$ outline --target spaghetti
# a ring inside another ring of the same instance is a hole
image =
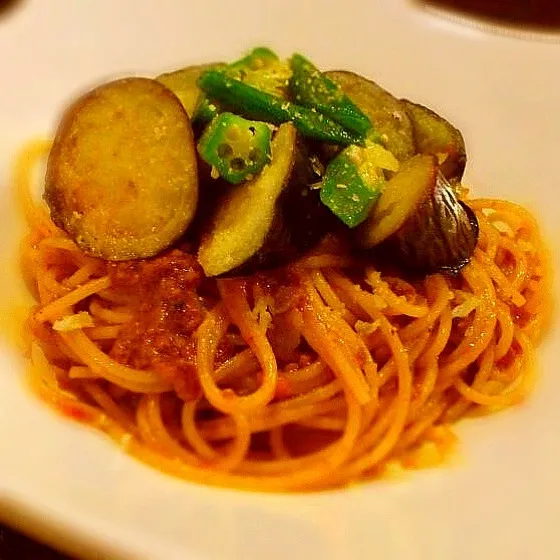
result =
[[[51,222],[44,207],[34,202],[31,191],[35,169],[50,148],[47,142],[26,148],[18,161],[15,180],[30,228],[22,246],[23,268],[38,303],[29,316],[27,335],[32,365],[31,386],[44,400],[71,417],[105,431],[135,457],[170,474],[200,483],[265,491],[317,490],[381,476],[394,464],[415,469],[443,461],[455,442],[451,424],[473,412],[490,412],[521,402],[531,390],[533,379],[533,353],[545,330],[549,305],[549,267],[536,222],[526,210],[508,201],[469,199],[481,226],[478,246],[470,263],[454,279],[437,274],[409,282],[346,256],[332,239],[285,269],[242,278],[206,280],[185,251],[170,251],[144,262],[113,264],[85,255],[66,234]]]

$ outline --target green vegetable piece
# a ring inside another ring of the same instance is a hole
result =
[[[372,128],[372,122],[343,91],[341,87],[322,73],[307,59],[299,54],[294,54],[289,62],[293,73],[290,79],[290,87],[295,101],[304,106],[315,109],[329,117],[346,128],[363,136]]]
[[[233,184],[237,184],[259,173],[270,160],[271,146],[271,129],[266,123],[255,121],[250,121],[228,112],[224,112],[218,115],[205,130],[198,144],[198,151],[202,159],[218,171],[221,177]]]
[[[357,168],[345,154],[341,153],[329,164],[320,194],[321,200],[332,212],[348,226],[352,228],[356,226],[366,219],[373,204],[380,195],[380,188],[384,181],[381,177],[379,184],[370,186],[366,184],[360,175]]]
[[[201,93],[198,98],[193,114],[192,120],[194,125],[205,125],[211,122],[220,112],[220,108],[216,102],[211,102],[204,93]]]
[[[198,83],[200,88],[212,99],[216,99],[232,110],[240,113],[247,118],[261,120],[279,125],[285,122],[293,122],[302,135],[325,141],[343,145],[360,144],[364,143],[364,136],[348,130],[323,115],[305,107],[300,106],[260,90],[250,85],[227,76],[225,72],[217,71],[208,71],[201,76]]]
[[[226,74],[231,78],[237,79],[268,93],[284,98],[287,98],[288,85],[291,74],[291,70],[288,64],[280,59],[273,51],[265,47],[258,47],[241,59],[229,65],[225,70]]]
[[[230,64],[228,68],[230,71],[245,70],[258,70],[264,67],[270,66],[279,61],[279,56],[270,49],[266,47],[257,47],[244,57]]]
[[[347,148],[331,161],[327,167],[320,194],[321,201],[340,219],[348,226],[352,228],[358,225],[367,218],[372,207],[379,197],[385,184],[383,169],[394,171],[398,170],[399,164],[395,157],[388,151],[379,145],[369,142],[366,147],[351,146]]]
[[[271,50],[265,47],[257,47],[244,57],[228,65],[224,70],[228,77],[242,81],[266,92],[283,98],[287,97],[288,82],[291,75],[291,71],[288,65],[280,60],[278,56]],[[194,112],[193,119],[194,125],[207,124],[221,111],[219,104],[215,100],[210,100],[206,94],[202,93],[199,97]]]

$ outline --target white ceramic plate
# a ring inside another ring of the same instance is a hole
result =
[[[405,560],[559,558],[560,480],[559,332],[554,330],[541,354],[542,377],[535,395],[525,406],[496,416],[463,423],[459,430],[463,444],[458,460],[442,469],[410,474],[402,481],[373,483],[331,493],[293,496],[258,495],[196,486],[164,476],[126,456],[104,436],[60,418],[28,392],[23,381],[23,361],[7,338],[0,347],[0,514],[6,520],[83,556],[144,560],[204,559],[333,560],[373,558]],[[267,43],[286,55],[300,49],[322,66],[351,68],[373,77],[395,93],[427,104],[450,118],[465,133],[470,159],[467,178],[478,193],[510,198],[537,210],[552,245],[559,243],[560,135],[559,81],[560,44],[496,36],[441,20],[402,0],[304,2],[296,0],[236,0],[231,2],[202,0],[28,0],[0,18],[0,182],[3,202],[0,211],[0,260],[4,269],[1,307],[5,326],[15,321],[8,314],[20,300],[23,289],[10,265],[20,231],[11,199],[8,173],[16,148],[30,135],[49,133],[61,109],[73,93],[105,77],[129,73],[153,73],[200,61],[233,58],[252,45]]]

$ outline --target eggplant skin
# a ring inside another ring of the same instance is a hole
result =
[[[404,99],[400,101],[405,108],[413,126],[414,139],[416,144],[416,150],[420,153],[436,155],[444,155],[445,159],[441,165],[440,170],[447,180],[453,183],[459,183],[463,175],[467,160],[465,144],[464,139],[460,131],[445,119],[430,109],[419,104]]]
[[[412,156],[416,151],[413,127],[406,109],[400,101],[390,93],[376,83],[353,72],[336,70],[326,72],[325,75],[331,79],[341,87],[343,91],[371,120],[375,128],[383,137],[385,146],[398,159],[402,161]]]
[[[458,200],[451,184],[446,180],[438,166],[436,157],[428,154],[418,154],[403,162],[399,170],[388,182],[377,204],[366,221],[356,231],[357,241],[378,264],[394,265],[412,276],[422,276],[438,272],[455,275],[469,262],[478,241],[479,227],[475,213],[462,201]]]
[[[436,157],[431,155],[418,154],[403,162],[399,169],[387,183],[379,199],[372,209],[367,219],[356,229],[356,238],[359,245],[367,249],[378,245],[398,232],[409,218],[429,197],[436,185],[438,170]]]
[[[412,213],[403,225],[388,242],[402,264],[411,273],[424,275],[433,273],[458,274],[461,269],[469,263],[478,241],[479,225],[475,214],[465,202],[458,200],[451,186],[440,171],[438,175],[435,187],[428,198]]]
[[[474,211],[465,201],[459,199],[459,203],[463,208],[471,225],[472,233],[475,239],[475,245],[479,238],[480,228],[478,220],[476,215]]]

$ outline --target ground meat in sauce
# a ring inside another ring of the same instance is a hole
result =
[[[117,361],[135,368],[155,371],[170,382],[180,398],[187,401],[200,397],[200,388],[196,371],[196,343],[194,334],[204,318],[206,310],[219,298],[214,279],[206,278],[194,255],[182,250],[175,249],[149,259],[111,263],[109,267],[112,288],[120,294],[126,295],[135,311],[132,321],[123,326],[110,352],[111,356]],[[246,283],[250,306],[254,305],[255,293],[273,297],[276,312],[283,314],[300,303],[302,298],[298,278],[279,270],[268,274],[259,274],[239,280]],[[218,346],[215,364],[217,368],[240,349],[231,338],[224,337]],[[295,349],[299,342],[299,335],[289,356],[279,355],[280,362],[297,360],[298,354]]]
[[[131,305],[137,310],[133,320],[123,327],[109,354],[117,361],[135,368],[154,370],[170,382],[180,397],[186,400],[191,400],[197,397],[200,391],[196,373],[196,347],[193,334],[203,320],[205,310],[203,302],[197,291],[203,279],[203,273],[194,256],[175,249],[151,259],[116,263],[109,266],[112,288],[131,297]]]

